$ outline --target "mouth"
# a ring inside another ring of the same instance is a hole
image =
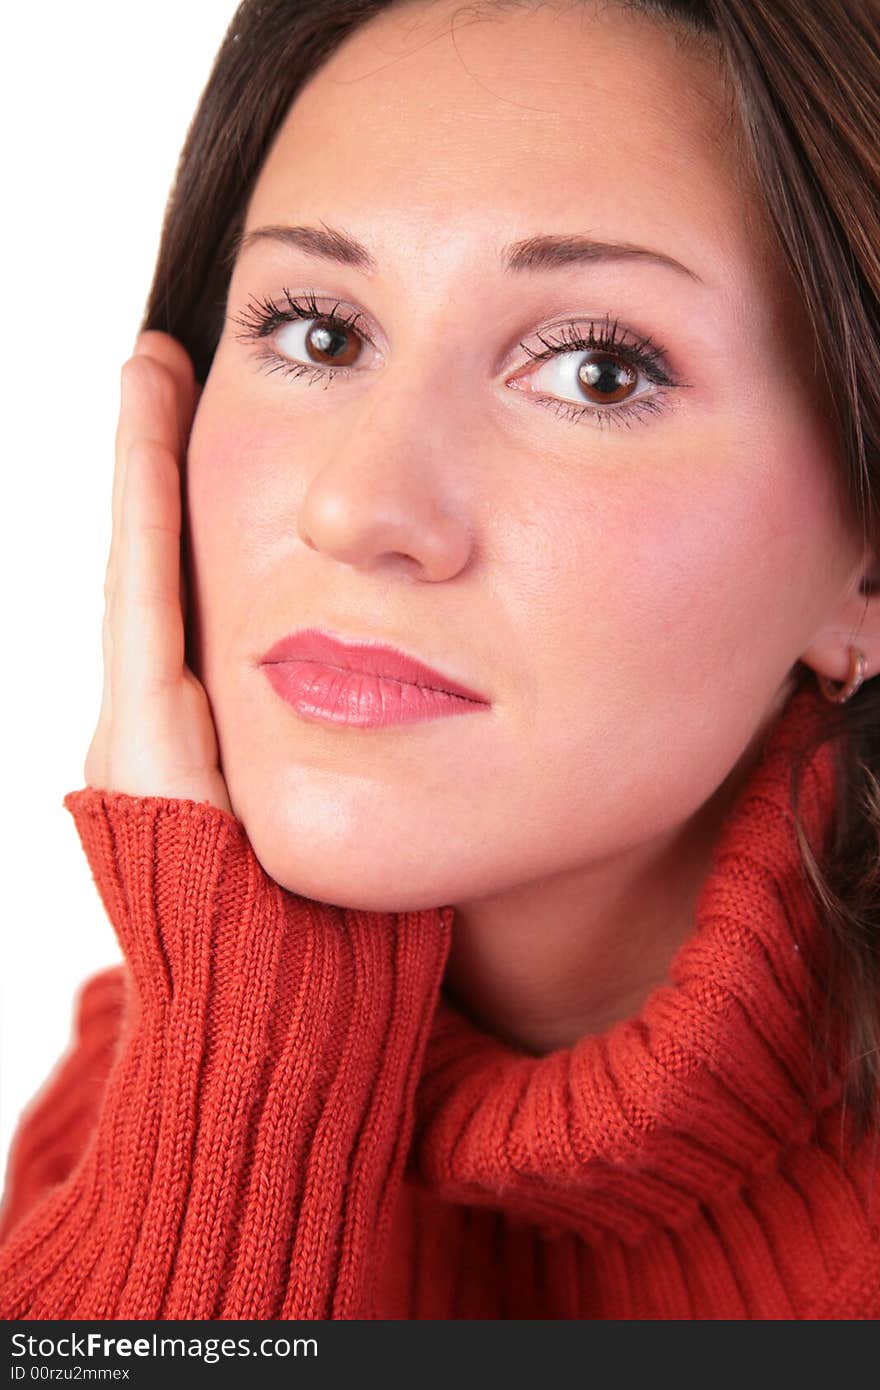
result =
[[[347,641],[336,637],[322,629],[310,628],[292,632],[273,645],[261,658],[262,665],[297,662],[309,662],[364,676],[372,676],[486,705],[491,703],[487,697],[452,677],[409,654],[389,645],[370,640]]]
[[[273,689],[304,718],[330,724],[367,728],[426,721],[490,708],[491,702],[478,692],[407,653],[378,642],[364,641],[346,642],[320,629],[305,629],[287,635],[266,652],[260,663]]]

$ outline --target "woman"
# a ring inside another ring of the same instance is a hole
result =
[[[878,1124],[879,489],[878,11],[853,0],[542,5],[262,1],[236,13],[186,141],[140,339],[124,368],[107,591],[104,699],[80,790],[65,797],[126,959],[83,987],[76,1046],[26,1118],[11,1157],[0,1252],[0,1310],[6,1318],[865,1318],[880,1315]]]

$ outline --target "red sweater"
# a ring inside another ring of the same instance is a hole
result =
[[[205,803],[83,789],[64,797],[125,959],[88,979],[78,995],[74,1044],[22,1117],[10,1154],[0,1226],[0,1317],[15,1318],[294,1319],[298,1318],[861,1319],[880,1317],[880,1189],[877,1132],[855,1149],[839,1150],[840,1083],[828,1086],[812,1109],[805,1004],[811,970],[821,978],[824,945],[801,875],[788,798],[787,741],[805,732],[820,698],[810,684],[794,694],[765,744],[762,759],[725,822],[698,905],[695,929],[637,1015],[537,1058],[481,1030],[455,1008],[442,989],[454,909],[379,914],[336,907],[286,892],[263,871],[238,819]],[[826,745],[806,776],[802,815],[812,844],[822,852],[835,803],[831,754]]]

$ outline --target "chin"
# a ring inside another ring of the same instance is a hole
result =
[[[260,816],[254,824],[237,808],[235,813],[242,821],[255,854],[265,873],[289,893],[338,906],[380,913],[415,911],[443,905],[446,901],[442,893],[435,897],[424,873],[410,854],[398,864],[385,853],[380,853],[375,845],[359,843],[356,852],[349,841],[323,835],[319,826],[304,827],[295,816]]]

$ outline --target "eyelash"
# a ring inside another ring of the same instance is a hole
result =
[[[560,337],[537,335],[545,350],[539,353],[519,344],[534,362],[546,361],[561,354],[582,351],[611,352],[642,373],[655,385],[677,389],[691,384],[675,380],[664,365],[665,349],[646,336],[633,343],[625,342],[625,330],[619,334],[619,322],[605,315],[597,333],[592,321],[585,335],[578,325],[567,324],[556,330]],[[354,329],[365,342],[372,343],[364,328],[357,326],[363,320],[357,311],[347,317],[336,314],[340,300],[329,311],[319,309],[314,294],[309,290],[297,301],[286,288],[283,292],[287,307],[281,307],[268,297],[253,297],[245,313],[232,319],[244,330],[235,336],[242,341],[263,341],[287,323],[316,318],[339,330]],[[563,419],[578,420],[589,413],[602,425],[609,423],[630,426],[632,417],[660,413],[666,409],[667,390],[663,390],[645,398],[638,398],[631,403],[602,407],[586,404],[582,405],[534,392],[535,401]],[[290,361],[268,348],[255,354],[260,361],[266,363],[269,374],[278,371],[291,378],[305,377],[312,381],[323,379],[327,385],[337,375],[345,376],[358,369],[350,367],[334,368]]]

